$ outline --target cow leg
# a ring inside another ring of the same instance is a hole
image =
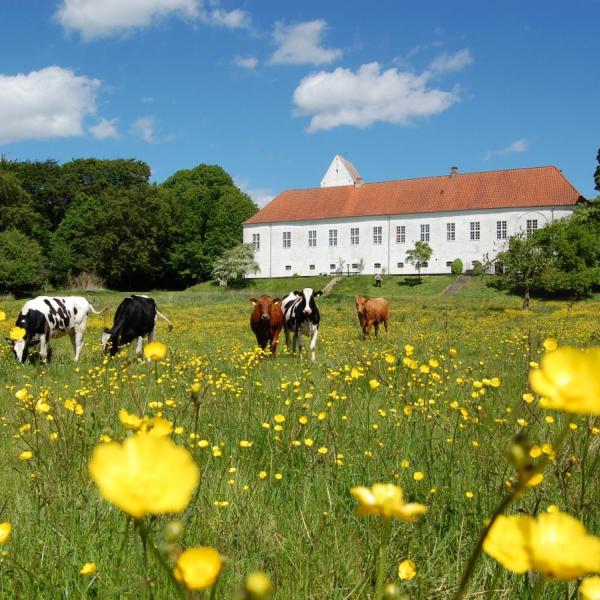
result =
[[[374,322],[375,337],[377,337],[378,336],[379,322],[377,321]]]
[[[138,358],[142,358],[143,344],[143,337],[139,335],[136,348],[136,354]],[[150,334],[148,334],[149,340],[150,338]]]
[[[47,338],[45,334],[41,334],[43,335],[40,335],[40,356],[43,363],[47,363],[48,351],[48,345]]]
[[[285,339],[286,347],[289,351],[290,345],[290,337],[289,330],[286,326],[286,328],[284,328]]]
[[[148,341],[149,343],[153,341],[154,341],[155,335],[155,328],[153,328],[148,334]]]
[[[273,335],[271,339],[271,344],[270,342],[271,347],[272,357],[275,358],[276,351],[278,343],[278,339],[280,334],[280,331],[276,331]]]
[[[76,326],[74,333],[74,348],[75,352],[74,357],[74,361],[78,363],[83,345],[83,337],[85,329],[80,326]]]
[[[388,319],[387,317],[384,321],[384,327],[387,334],[388,331]]]
[[[315,359],[315,351],[318,335],[318,327],[314,327],[310,344],[311,355],[311,359],[314,363]]]

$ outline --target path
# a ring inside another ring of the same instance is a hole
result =
[[[342,276],[335,276],[323,289],[323,296],[325,296],[329,294],[333,288],[338,282],[342,280]]]
[[[467,285],[472,277],[469,275],[463,274],[458,276],[456,280],[451,284],[445,288],[442,292],[443,295],[448,294],[455,294],[466,285]]]

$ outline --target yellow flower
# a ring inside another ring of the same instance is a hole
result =
[[[121,444],[113,443],[97,446],[88,465],[90,474],[99,489],[101,496],[136,518],[141,518],[146,514],[155,514],[172,512],[179,513],[184,510],[198,484],[200,475],[198,467],[187,450],[176,445],[169,438],[153,436],[142,433],[128,438]]]
[[[544,340],[543,345],[546,351],[553,351],[557,349],[558,348],[558,344],[556,339],[550,338],[548,338]]]
[[[121,423],[128,429],[136,430],[139,429],[142,424],[143,420],[135,414],[129,413],[126,409],[122,408],[119,411],[118,416]]]
[[[376,390],[379,386],[380,388],[380,383],[379,381],[375,379],[371,379],[369,382],[369,385],[371,389]]]
[[[27,398],[28,394],[28,392],[26,388],[21,388],[15,393],[15,397],[19,400],[23,400]]]
[[[566,581],[578,578],[588,574],[600,572],[600,539],[588,533],[581,522],[567,514],[556,511],[551,513],[542,513],[535,519],[529,515],[511,516],[500,516],[495,522],[487,536],[483,547],[486,553],[498,560],[504,567],[516,573],[523,573],[529,570],[535,570],[550,578],[556,578]]]
[[[23,339],[26,333],[26,330],[20,327],[16,326],[11,328],[9,335],[10,339],[17,341]]]
[[[253,442],[245,440],[241,440],[239,444],[241,448],[250,448],[253,444]]]
[[[260,479],[264,479],[267,478],[268,474],[265,470],[259,472],[258,476]]]
[[[79,573],[86,576],[92,575],[96,574],[97,570],[96,563],[92,562],[85,562]]]
[[[154,341],[147,344],[144,348],[143,352],[146,359],[154,361],[159,361],[165,357],[167,350],[166,344],[156,341]]]
[[[0,321],[4,321],[6,319],[6,315],[4,311],[0,311]]]
[[[11,536],[12,526],[10,522],[4,522],[0,524],[0,544],[4,544],[8,542]]]
[[[398,577],[403,580],[411,580],[415,577],[417,572],[415,562],[411,560],[406,560],[398,564]]]
[[[304,444],[308,447],[312,447],[315,441],[310,438],[306,438],[305,440],[304,438]]]
[[[396,357],[393,355],[388,353],[388,354],[385,355],[385,360],[388,364],[392,364],[396,362]]]
[[[600,348],[595,348],[588,351],[583,351],[568,347],[563,347],[551,352],[544,354],[540,368],[530,371],[529,377],[531,388],[541,396],[540,405],[546,408],[562,410],[573,413],[591,414],[600,415]]]
[[[581,596],[581,600],[600,600],[600,577],[597,576],[584,579],[579,588],[579,591]]]
[[[24,451],[19,455],[19,459],[25,461],[25,460],[29,460],[31,459],[33,455],[31,451]]]
[[[425,476],[423,472],[418,471],[413,473],[413,478],[415,481],[419,481],[423,480]]]
[[[372,514],[379,515],[386,519],[392,517],[397,517],[407,522],[414,522],[419,517],[427,512],[428,508],[424,505],[416,503],[405,503],[401,487],[392,484],[375,484],[370,488],[362,486],[351,488],[351,494],[357,499],[359,506],[356,511],[358,515],[367,515]]]
[[[273,587],[270,578],[265,573],[258,571],[254,571],[247,575],[244,586],[250,600],[259,600],[267,597],[271,594]]]
[[[274,421],[279,424],[285,422],[285,416],[281,414],[278,414],[274,416]]]
[[[329,451],[330,450],[326,447],[321,447],[318,449],[318,453],[324,455],[328,453]]]
[[[182,581],[189,590],[202,590],[208,588],[214,584],[222,568],[222,560],[218,551],[211,547],[196,547],[184,551],[177,559],[174,571],[174,575],[178,581]]]
[[[142,425],[141,430],[144,432],[154,436],[168,436],[172,433],[173,429],[172,423],[166,419],[159,417],[153,417],[155,418],[145,419]]]

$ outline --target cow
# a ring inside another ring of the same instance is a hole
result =
[[[15,324],[26,332],[21,339],[11,341],[15,356],[20,363],[24,363],[28,357],[29,349],[39,343],[41,361],[46,363],[51,356],[50,340],[64,335],[69,334],[74,350],[74,361],[79,360],[83,344],[83,338],[89,313],[100,314],[105,311],[97,312],[85,297],[74,296],[62,297],[39,296],[31,300],[27,301],[21,310]]]
[[[154,298],[144,295],[132,295],[123,299],[116,311],[112,328],[105,328],[101,340],[105,353],[114,356],[122,346],[127,345],[137,338],[136,354],[141,358],[143,347],[143,338],[147,336],[149,342],[154,341],[156,318],[160,317],[166,321],[171,331],[173,326],[169,319],[159,312]]]
[[[315,349],[317,341],[320,318],[319,310],[316,304],[315,298],[322,295],[322,291],[314,292],[312,288],[305,288],[301,291],[294,291],[284,298],[282,302],[282,307],[284,314],[284,329],[286,341],[286,345],[289,350],[290,343],[290,333],[293,333],[293,352],[295,352],[297,344],[300,352],[303,350],[302,334],[310,337],[311,360],[315,361]]]
[[[355,303],[360,326],[363,333],[363,338],[370,337],[370,331],[372,326],[374,326],[375,332],[375,336],[377,337],[380,323],[383,323],[386,332],[388,331],[389,311],[389,303],[383,298],[376,298],[370,299],[356,294],[355,299]]]
[[[284,323],[284,318],[281,306],[281,298],[272,299],[269,295],[263,294],[257,299],[251,297],[250,301],[254,306],[250,319],[250,326],[256,337],[258,344],[264,351],[269,343],[273,359],[275,356],[279,336]]]

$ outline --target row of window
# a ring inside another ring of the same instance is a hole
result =
[[[478,221],[469,223],[469,240],[474,241],[480,240],[481,230],[481,223]],[[373,226],[372,231],[372,241],[374,245],[381,245],[383,241],[383,226]],[[497,231],[496,239],[503,240],[508,238],[507,221],[497,221]],[[446,241],[456,241],[456,222],[447,222],[446,227]],[[350,245],[360,245],[360,227],[350,227]],[[406,242],[406,226],[400,224],[396,229],[396,243],[402,244]],[[420,224],[420,241],[430,242],[430,224]],[[328,245],[334,247],[338,245],[338,229],[328,229]],[[528,238],[538,227],[538,219],[527,219],[526,224],[526,233]],[[317,230],[308,230],[308,247],[317,247]],[[282,236],[282,245],[284,249],[291,248],[291,231],[283,231]],[[251,236],[255,252],[260,249],[260,234],[256,233]]]
[[[352,263],[351,266],[348,264],[340,270],[344,271],[348,269],[352,271],[357,271],[359,267],[358,263]],[[330,271],[339,271],[340,267],[334,263],[329,264]],[[374,269],[382,269],[382,264],[378,262],[373,264]],[[402,262],[397,262],[397,268],[400,269],[404,268],[405,264]],[[420,264],[420,268],[428,268],[428,262],[424,262]],[[309,270],[313,271],[317,269],[314,264],[309,264]],[[446,267],[452,267],[452,261],[446,261]],[[292,268],[291,265],[286,265],[285,268],[286,271],[291,271]],[[471,266],[474,268],[479,261],[472,261]],[[496,268],[499,263],[495,263]]]

